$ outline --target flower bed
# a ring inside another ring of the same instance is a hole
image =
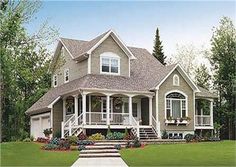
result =
[[[63,151],[68,150],[70,150],[70,144],[68,140],[66,139],[55,138],[51,140],[48,142],[48,143],[43,146],[42,145],[42,149],[47,150],[58,150],[62,151],[63,149]]]

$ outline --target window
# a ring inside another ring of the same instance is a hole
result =
[[[65,69],[64,72],[64,81],[65,83],[69,82],[69,69]]]
[[[176,73],[173,77],[173,85],[175,86],[179,86],[179,77]]]
[[[53,75],[53,85],[55,88],[58,84],[57,77],[57,75]]]
[[[187,113],[186,98],[183,94],[176,92],[171,92],[173,93],[169,93],[166,97],[166,118],[172,117],[173,119],[187,117]]]
[[[120,74],[120,60],[119,56],[118,56],[115,54],[110,52],[106,52],[102,54],[100,58],[100,73],[107,74]]]

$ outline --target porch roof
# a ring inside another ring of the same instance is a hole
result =
[[[218,98],[218,95],[214,93],[213,93],[206,89],[199,86],[198,87],[200,91],[201,92],[197,92],[196,94],[196,98],[214,98],[212,99],[216,98],[214,99]]]

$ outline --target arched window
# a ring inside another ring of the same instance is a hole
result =
[[[178,118],[182,118],[187,117],[187,96],[182,94],[178,92],[172,92],[166,95],[166,107],[165,109],[166,113],[166,117],[167,119],[171,118],[175,119]]]
[[[176,73],[173,77],[173,85],[175,86],[179,86],[179,77]]]

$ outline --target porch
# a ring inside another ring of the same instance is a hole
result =
[[[61,123],[61,131],[62,137],[69,136],[74,134],[76,135],[84,129],[107,129],[109,124],[111,129],[123,129],[127,128],[130,129],[139,136],[139,127],[148,127],[157,129],[157,125],[156,120],[153,115],[152,104],[153,106],[153,93],[148,93],[138,94],[97,92],[85,92],[85,91],[75,95],[69,95],[63,98],[63,120]]]
[[[195,129],[213,129],[213,104],[214,100],[213,99],[203,98],[198,98],[197,100],[196,98],[195,107],[196,107],[195,112]]]

